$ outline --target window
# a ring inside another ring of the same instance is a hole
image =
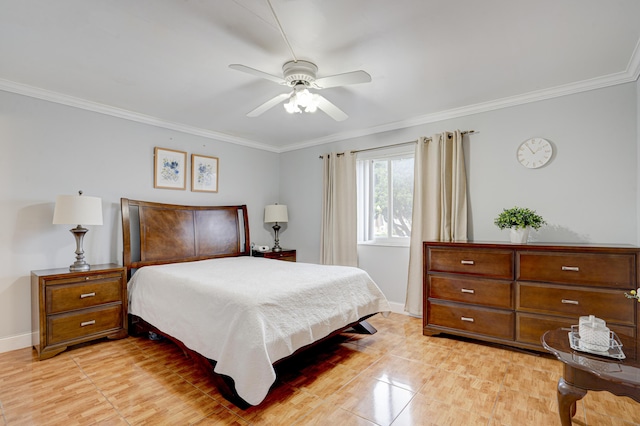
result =
[[[411,230],[413,186],[413,170],[414,164],[413,153],[408,153],[388,156],[364,159],[359,159],[357,163],[358,205],[358,242],[365,242],[385,244],[408,244]]]

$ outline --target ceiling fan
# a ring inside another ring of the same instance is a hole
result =
[[[230,64],[229,68],[260,77],[273,82],[291,87],[292,91],[278,95],[264,103],[248,113],[247,117],[257,117],[280,103],[287,101],[284,106],[288,113],[315,112],[318,108],[337,121],[342,121],[348,118],[347,114],[324,97],[316,93],[312,93],[308,89],[323,89],[355,84],[370,82],[372,77],[364,71],[360,70],[318,78],[316,76],[318,68],[313,62],[298,60],[286,36],[270,0],[266,0],[269,6],[282,36],[294,59],[285,63],[282,67],[282,78],[241,64]]]
[[[324,97],[316,93],[312,93],[308,89],[323,89],[348,85],[370,82],[371,78],[369,74],[361,70],[319,78],[316,78],[317,66],[309,61],[298,60],[286,62],[283,66],[283,77],[276,76],[239,64],[230,64],[230,68],[260,77],[273,82],[294,88],[291,92],[278,95],[249,112],[246,116],[253,117],[258,116],[282,102],[289,100],[284,106],[288,113],[314,112],[318,108],[337,121],[342,121],[348,118],[347,114]]]

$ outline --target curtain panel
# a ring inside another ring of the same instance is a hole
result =
[[[344,154],[331,153],[323,156],[323,191],[320,260],[322,264],[350,266],[357,266],[357,199],[356,176],[356,159],[354,155],[348,153]]]
[[[429,138],[421,137],[416,145],[415,151],[412,226],[410,242],[410,252],[405,311],[413,315],[423,316],[423,241],[467,241],[467,199],[466,174],[461,131],[436,134]]]
[[[372,165],[370,161],[356,161],[357,197],[357,243],[372,241],[374,238],[374,230],[373,215],[371,215],[369,206],[373,197],[373,189],[371,184],[372,180]]]

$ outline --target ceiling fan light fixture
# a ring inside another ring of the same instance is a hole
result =
[[[311,101],[307,107],[306,106],[305,112],[312,113],[316,112],[317,109],[319,105],[320,100],[320,96],[317,94],[312,94]]]
[[[284,105],[285,110],[290,114],[299,113],[303,112],[301,111],[299,107],[295,100],[295,95],[296,94],[292,95],[288,102],[287,101]]]
[[[304,88],[302,89],[298,89],[290,96],[289,101],[284,104],[285,109],[289,114],[306,112],[307,113],[312,113],[317,110],[319,102],[319,96],[316,94],[312,94],[308,89]]]
[[[298,105],[302,107],[306,108],[311,104],[313,103],[313,96],[309,91],[307,88],[300,90],[295,93],[296,100]]]

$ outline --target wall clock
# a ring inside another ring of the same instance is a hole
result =
[[[533,169],[541,167],[550,161],[553,153],[553,148],[549,141],[542,138],[531,138],[521,143],[517,151],[517,157],[519,162],[525,167]]]

